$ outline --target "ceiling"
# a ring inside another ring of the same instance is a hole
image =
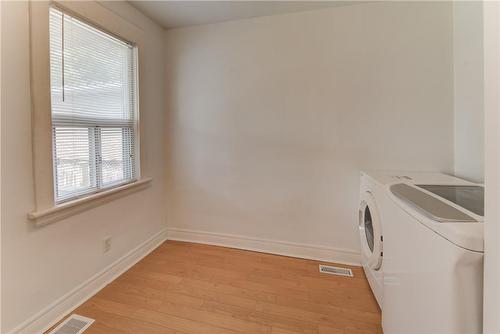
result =
[[[148,1],[134,0],[129,2],[135,7],[149,17],[167,29],[186,26],[221,22],[254,17],[304,11],[324,8],[329,7],[350,5],[358,1]]]

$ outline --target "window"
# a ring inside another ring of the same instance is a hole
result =
[[[55,202],[61,203],[137,180],[138,172],[136,165],[137,105],[137,79],[136,70],[137,59],[135,47],[74,17],[55,8],[50,8],[50,64],[53,168],[54,178]]]

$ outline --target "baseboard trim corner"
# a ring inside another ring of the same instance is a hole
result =
[[[167,229],[163,229],[135,248],[74,289],[57,300],[18,326],[8,332],[7,334],[24,334],[43,333],[49,329],[73,310],[82,304],[115,279],[163,243],[167,238]]]
[[[167,228],[167,239],[172,240],[199,243],[227,247],[286,256],[329,262],[347,265],[360,266],[360,254],[354,251],[342,249],[283,241],[256,238],[227,234],[175,228]]]

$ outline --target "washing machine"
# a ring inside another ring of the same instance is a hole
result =
[[[378,196],[378,206],[383,213],[383,289],[382,325],[385,334],[420,334],[424,333],[449,334],[482,334],[483,229],[484,187],[456,178],[440,174],[420,174],[409,175],[410,179],[386,185],[386,196]]]
[[[361,260],[364,271],[372,291],[379,305],[382,309],[384,290],[384,229],[385,221],[389,219],[390,213],[386,213],[387,202],[392,209],[393,201],[390,201],[388,190],[391,185],[404,182],[408,184],[451,185],[471,185],[473,184],[455,177],[440,173],[426,172],[368,170],[360,172],[359,221],[359,229],[361,249]]]

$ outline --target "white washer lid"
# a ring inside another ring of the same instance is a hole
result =
[[[448,201],[437,196],[424,191],[415,186],[401,183],[388,186],[392,196],[401,207],[420,222],[425,225],[444,238],[458,246],[465,249],[480,252],[484,252],[484,246],[483,225],[478,216]]]
[[[484,186],[478,185],[456,185],[414,184],[418,187],[447,200],[473,213],[478,216],[483,217],[484,215]]]
[[[421,213],[428,216],[429,218],[442,223],[451,222],[477,222],[475,219],[461,210],[453,206],[448,204],[436,197],[424,192],[417,188],[404,183],[400,183],[390,186],[390,189],[393,194],[414,207],[417,210],[421,211]]]

